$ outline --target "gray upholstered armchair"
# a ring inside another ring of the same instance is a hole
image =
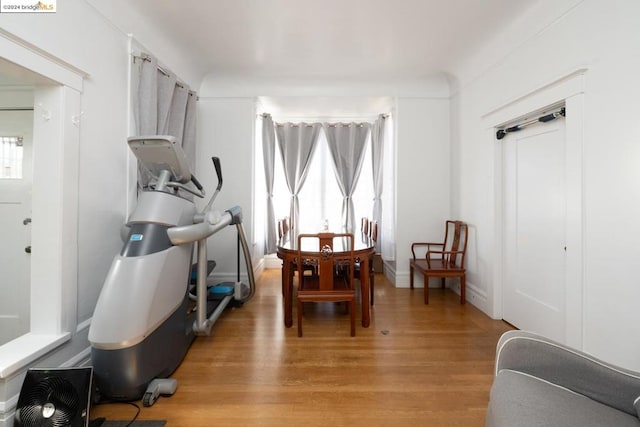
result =
[[[640,426],[638,415],[640,408],[640,373],[619,368],[540,336],[522,331],[511,331],[504,334],[498,342],[494,382],[491,391],[486,422],[488,427],[547,426]]]

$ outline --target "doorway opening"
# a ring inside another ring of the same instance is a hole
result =
[[[33,122],[33,111],[27,107],[6,107],[6,105],[17,105],[32,104],[33,90],[15,90],[0,90],[0,181],[0,235],[5,243],[0,250],[0,269],[3,273],[3,279],[0,284],[0,346],[30,331],[30,286],[31,218],[32,170]]]
[[[29,166],[32,172],[31,215],[22,218],[19,227],[30,227],[29,244],[18,249],[22,251],[30,245],[28,331],[0,346],[0,380],[16,378],[15,374],[26,368],[35,360],[70,339],[71,333],[76,327],[76,318],[66,313],[75,313],[77,308],[77,245],[79,124],[81,91],[86,73],[19,38],[4,32],[0,34],[0,50],[4,56],[0,58],[0,90],[23,90],[32,92],[32,137],[33,155]]]

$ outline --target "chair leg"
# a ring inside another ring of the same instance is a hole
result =
[[[370,278],[369,282],[370,288],[370,305],[373,306],[374,304],[374,279],[375,275],[373,271],[370,274]]]
[[[465,305],[466,301],[466,279],[465,274],[463,274],[460,279],[460,297],[461,299],[460,303]]]
[[[444,277],[442,277],[441,280],[441,288],[444,289],[445,289],[446,285],[446,282]]]
[[[302,308],[303,302],[302,304],[301,300],[297,300],[297,313],[298,333],[298,337],[302,337]]]
[[[429,300],[429,275],[428,277],[425,273],[424,275],[424,303],[427,304],[428,304]]]
[[[413,289],[414,287],[414,276],[413,278],[414,273],[414,269],[412,265],[410,265],[410,289]]]
[[[354,298],[349,301],[350,317],[350,336],[355,338],[355,298]]]

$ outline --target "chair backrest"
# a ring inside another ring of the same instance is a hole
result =
[[[361,232],[366,235],[369,234],[369,221],[367,217],[362,217],[361,220]]]
[[[468,229],[467,224],[461,221],[447,220],[446,225],[444,245],[445,250],[448,251],[459,252],[448,257],[450,266],[457,265],[464,268],[464,266],[467,245]]]
[[[278,239],[282,239],[282,238],[284,234],[284,226],[283,221],[281,218],[279,221],[278,219],[277,225]]]
[[[285,237],[288,235],[291,229],[288,217],[285,217],[278,221],[279,233],[280,234],[281,232],[280,238]]]
[[[335,233],[325,232],[314,234],[298,234],[298,273],[300,280],[305,280],[303,273],[304,265],[313,265],[317,267],[317,273],[319,280],[319,289],[329,291],[334,289],[334,277],[338,266],[349,267],[341,270],[348,271],[349,279],[348,283],[352,285],[354,277],[354,264],[356,260],[354,253],[354,235],[351,233]],[[310,245],[304,245],[303,240],[312,239],[317,241],[317,250],[309,250]],[[336,239],[342,239],[341,245],[337,248],[340,252],[334,252]]]
[[[370,227],[369,234],[370,238],[375,242],[377,242],[378,238],[378,225],[377,221],[373,221],[373,219],[370,223]]]

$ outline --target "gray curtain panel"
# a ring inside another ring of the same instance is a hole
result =
[[[189,89],[182,85],[174,85],[174,90],[169,107],[167,123],[167,134],[170,135],[175,136],[179,142],[183,145],[183,140],[184,130],[187,108],[187,104],[189,96]]]
[[[137,135],[152,135],[157,132],[158,112],[158,66],[157,59],[152,57],[145,57],[145,59],[140,61],[140,69],[139,82],[135,114],[136,119]]]
[[[262,133],[263,155],[265,178],[267,198],[267,222],[265,248],[265,254],[275,253],[277,251],[276,244],[276,223],[273,200],[274,172],[275,148],[275,134],[273,121],[270,115],[264,114],[262,122]]]
[[[373,210],[372,219],[377,222],[379,231],[381,229],[382,219],[382,198],[381,200],[383,189],[383,161],[384,145],[385,123],[385,115],[380,115],[378,119],[374,123],[371,131],[372,165],[374,196]]]
[[[173,97],[176,90],[177,77],[171,73],[166,73],[158,69],[157,72],[157,96],[158,102],[156,107],[158,111],[157,115],[156,134],[161,135],[169,135],[169,116],[173,101]]]
[[[355,190],[363,163],[367,137],[372,126],[368,123],[352,123],[344,124],[340,123],[332,124],[324,123],[323,127],[326,135],[338,184],[343,196],[342,215],[343,227],[346,232],[354,232],[356,225],[352,195]]]
[[[278,123],[276,126],[276,134],[284,169],[286,182],[291,195],[290,210],[291,230],[294,236],[298,234],[299,230],[299,204],[298,195],[305,181],[312,156],[317,143],[321,124],[317,123],[311,124],[301,123],[297,124],[289,123]]]
[[[186,113],[184,123],[182,142],[183,149],[188,160],[190,169],[193,171],[195,170],[196,148],[196,134],[197,100],[198,98],[196,92],[189,91],[186,107]]]
[[[139,79],[137,99],[134,103],[137,135],[169,135],[175,137],[185,152],[190,167],[193,172],[195,165],[196,117],[196,104],[197,96],[195,92],[190,92],[187,86],[178,82],[177,76],[164,70],[159,67],[157,59],[149,55],[144,55],[139,68]],[[150,173],[139,166],[138,171],[138,188],[144,188],[149,182],[151,178]]]

